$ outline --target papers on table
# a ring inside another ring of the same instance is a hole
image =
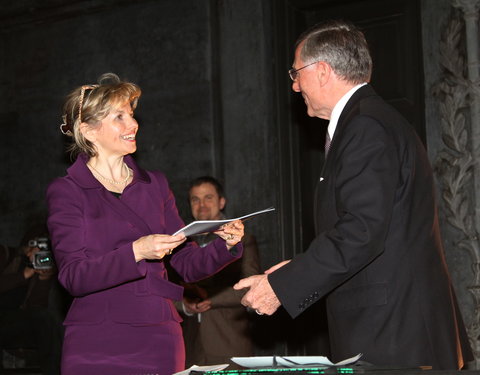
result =
[[[320,367],[345,366],[353,364],[361,358],[362,354],[359,354],[355,356],[333,364],[327,357],[321,356],[268,356],[246,357],[232,357],[231,360],[241,366],[248,368],[290,367],[288,368],[301,367]],[[221,371],[230,365],[226,364],[220,364],[218,365],[200,366],[194,365],[188,369],[178,372],[172,375],[189,375],[191,371],[200,372],[212,372]]]
[[[302,366],[321,367],[340,366],[344,366],[352,364],[359,360],[362,354],[359,354],[355,356],[333,364],[327,357],[321,356],[267,356],[245,357],[232,357],[231,360],[241,366],[249,368],[266,367],[297,367]]]
[[[194,365],[190,367],[190,368],[180,372],[175,373],[172,375],[189,375],[192,370],[204,372],[211,371],[219,371],[224,369],[230,365],[228,364],[218,364],[220,365],[200,366]]]
[[[173,234],[174,235],[178,234],[182,232],[188,237],[189,236],[202,233],[212,232],[218,229],[224,224],[237,220],[244,220],[275,210],[275,208],[271,207],[266,209],[248,214],[240,217],[230,219],[218,220],[211,220],[195,221],[180,229]]]

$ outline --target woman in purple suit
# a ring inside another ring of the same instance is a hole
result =
[[[243,250],[240,241],[243,235],[243,224],[239,221],[231,223],[216,233],[221,237],[202,250],[192,242],[187,242],[183,234],[170,236],[184,225],[177,211],[173,195],[164,174],[141,169],[129,154],[136,151],[136,135],[139,125],[132,115],[142,90],[137,85],[120,81],[116,75],[109,73],[100,77],[99,84],[77,87],[66,99],[61,131],[74,139],[69,149],[78,155],[66,176],[53,181],[47,192],[49,211],[48,223],[55,257],[59,271],[59,281],[75,297],[64,323],[66,327],[62,359],[62,375],[102,374],[129,375],[153,374],[170,375],[184,368],[184,349],[179,317],[171,300],[182,300],[183,288],[168,281],[163,258],[176,249],[170,260],[172,267],[188,282],[193,282],[213,274],[242,255]]]

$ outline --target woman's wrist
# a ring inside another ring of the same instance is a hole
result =
[[[139,244],[140,238],[132,243],[132,249],[134,254],[135,260],[137,263],[144,259],[141,253],[141,249],[140,251],[141,245]]]

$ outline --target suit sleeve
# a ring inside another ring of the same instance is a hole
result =
[[[259,254],[256,240],[254,236],[250,235],[246,235],[243,243],[244,249],[243,256],[241,260],[241,273],[239,279],[255,275],[260,273]],[[237,307],[241,306],[240,302],[243,296],[246,292],[246,290],[234,290],[233,285],[229,285],[222,288],[210,298],[212,302],[212,308]]]
[[[356,116],[346,128],[343,135],[329,156],[328,162],[333,164],[320,184],[327,184],[322,188],[329,193],[321,195],[326,201],[322,206],[335,201],[334,209],[315,213],[318,215],[330,215],[335,216],[330,227],[319,233],[304,253],[296,257],[292,261],[269,276],[269,282],[280,301],[290,315],[296,317],[312,304],[360,271],[374,259],[383,252],[385,239],[389,229],[398,179],[399,162],[394,138],[378,121],[366,116]]]

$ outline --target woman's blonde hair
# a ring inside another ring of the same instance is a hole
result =
[[[80,129],[81,123],[85,123],[92,128],[98,127],[100,123],[110,112],[126,103],[130,103],[133,110],[136,108],[138,99],[141,94],[141,90],[136,84],[122,81],[115,73],[104,73],[98,80],[98,84],[80,86],[73,90],[66,98],[63,108],[63,122],[60,128],[63,134],[73,137],[73,142],[67,149],[74,155],[83,152],[91,157],[97,154],[94,144],[85,138]]]

